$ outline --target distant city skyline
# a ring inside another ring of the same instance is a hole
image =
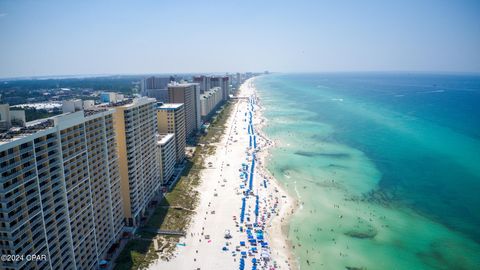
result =
[[[248,1],[215,2],[211,1],[85,1],[78,2],[48,0],[44,1],[20,1],[0,0],[0,77],[45,76],[98,74],[112,74],[205,73],[259,71],[298,72],[375,71],[445,72],[480,72],[480,2],[476,1],[381,1]]]

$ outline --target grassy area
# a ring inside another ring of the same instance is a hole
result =
[[[194,157],[187,161],[187,166],[180,179],[171,192],[167,193],[148,221],[145,226],[139,229],[135,239],[131,240],[122,251],[115,263],[115,270],[138,270],[147,268],[154,260],[160,257],[167,261],[172,255],[179,238],[174,236],[160,236],[143,230],[146,228],[155,228],[165,230],[185,231],[191,221],[195,209],[198,203],[199,195],[196,189],[200,183],[200,172],[204,167],[204,159],[209,155],[213,154],[215,150],[213,143],[219,142],[222,135],[228,118],[234,107],[234,102],[229,102],[216,118],[211,124],[208,133],[200,137],[198,141],[201,145],[198,146]],[[155,252],[153,241],[157,241],[158,245],[163,248],[162,252]]]
[[[204,135],[199,139],[199,143],[206,144],[215,143],[219,141],[222,134],[223,134],[226,123],[228,117],[234,109],[235,108],[234,103],[235,105],[235,101],[230,101],[230,102],[226,104],[224,108],[212,121],[209,128],[208,133]]]
[[[130,241],[129,241],[116,261],[115,269],[118,270],[143,269],[148,267],[149,258],[147,258],[147,254],[152,254],[155,252],[148,252],[151,250],[153,251],[153,242],[147,241],[140,239],[135,239]]]

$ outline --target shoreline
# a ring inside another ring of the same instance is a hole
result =
[[[256,134],[259,147],[253,149],[249,142],[253,135],[247,134],[247,113],[252,111],[252,131],[254,125],[260,130],[267,121],[261,114],[263,108],[252,103],[257,92],[252,83],[253,78],[244,82],[239,90],[238,99],[226,121],[219,141],[213,144],[216,150],[204,158],[204,165],[200,173],[200,183],[197,189],[199,195],[199,202],[186,232],[186,236],[180,238],[171,258],[167,260],[158,259],[147,268],[150,269],[235,269],[242,265],[246,269],[253,269],[255,264],[258,269],[299,269],[292,251],[292,246],[288,239],[288,223],[297,203],[284,188],[268,171],[264,165],[268,158],[268,150],[273,144],[262,131]],[[242,164],[253,163],[253,156],[258,166],[253,170],[254,184],[247,190],[247,178],[238,177],[245,171]],[[247,236],[249,227],[254,235],[264,230],[266,248],[259,243],[252,246]],[[245,224],[238,216],[243,199],[245,203]],[[227,231],[231,234],[231,238],[224,238]],[[254,213],[253,208],[259,208]]]
[[[259,166],[259,172],[272,181],[282,197],[285,196],[287,200],[281,200],[282,202],[279,215],[274,217],[269,221],[269,225],[267,229],[268,233],[267,237],[272,244],[273,257],[277,260],[287,263],[288,269],[295,270],[299,269],[298,259],[295,256],[293,252],[293,246],[289,238],[289,223],[292,217],[299,208],[299,201],[295,197],[288,193],[283,185],[271,174],[266,165],[270,156],[270,149],[275,147],[275,142],[269,139],[264,130],[267,123],[267,120],[263,114],[265,109],[261,104],[261,100],[258,96],[258,92],[255,86],[253,86],[258,101],[260,99],[260,105],[257,104],[258,108],[260,123],[258,126],[257,132],[266,142],[264,146],[258,152]]]

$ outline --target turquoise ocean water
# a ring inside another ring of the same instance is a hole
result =
[[[264,130],[278,145],[270,150],[271,156],[267,167],[302,204],[290,222],[289,235],[301,269],[480,269],[480,76],[468,75],[453,75],[346,73],[332,74],[277,74],[260,77],[254,80],[269,123]]]

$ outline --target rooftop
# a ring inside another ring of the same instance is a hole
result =
[[[181,83],[176,82],[168,84],[168,87],[188,87],[198,85],[198,83],[184,82]]]
[[[158,135],[157,140],[160,145],[162,145],[168,142],[169,141],[174,138],[174,134],[173,133],[169,133],[167,134],[162,134]]]
[[[0,133],[0,144],[7,143],[16,139],[27,136],[36,132],[50,128],[54,126],[54,122],[53,118],[49,118],[27,122],[25,127],[11,127],[8,131]]]
[[[126,100],[129,102],[125,104],[123,104],[124,101],[119,102],[114,104],[115,108],[117,106],[134,107],[133,106],[143,105],[149,103],[156,103],[156,99],[152,98],[143,97],[137,98]]]
[[[141,97],[140,98],[136,98],[132,99],[131,98],[127,99],[114,103],[103,103],[99,105],[98,105],[94,107],[101,108],[106,108],[125,107],[131,107],[139,105],[141,105],[149,103],[154,103],[157,101],[153,98]]]
[[[40,119],[28,122],[25,123],[25,127],[12,127],[8,130],[0,133],[0,144],[3,144],[14,141],[17,139],[22,138],[40,131],[49,129],[56,126],[57,121],[69,121],[66,119],[72,119],[73,116],[77,119],[82,117],[78,115],[81,111],[76,112],[66,113],[54,116],[48,118]],[[93,109],[83,110],[83,117],[88,117],[99,113],[104,112],[109,110],[109,108],[101,107],[94,107]]]
[[[108,108],[98,107],[91,107],[93,108],[85,109],[84,112],[84,116],[86,117],[96,114],[100,112],[103,112],[108,110]]]
[[[158,107],[159,110],[172,110],[177,109],[183,106],[183,103],[165,103]]]
[[[202,95],[202,98],[206,98],[217,92],[221,90],[221,88],[219,87],[214,87],[210,89],[205,91]]]

